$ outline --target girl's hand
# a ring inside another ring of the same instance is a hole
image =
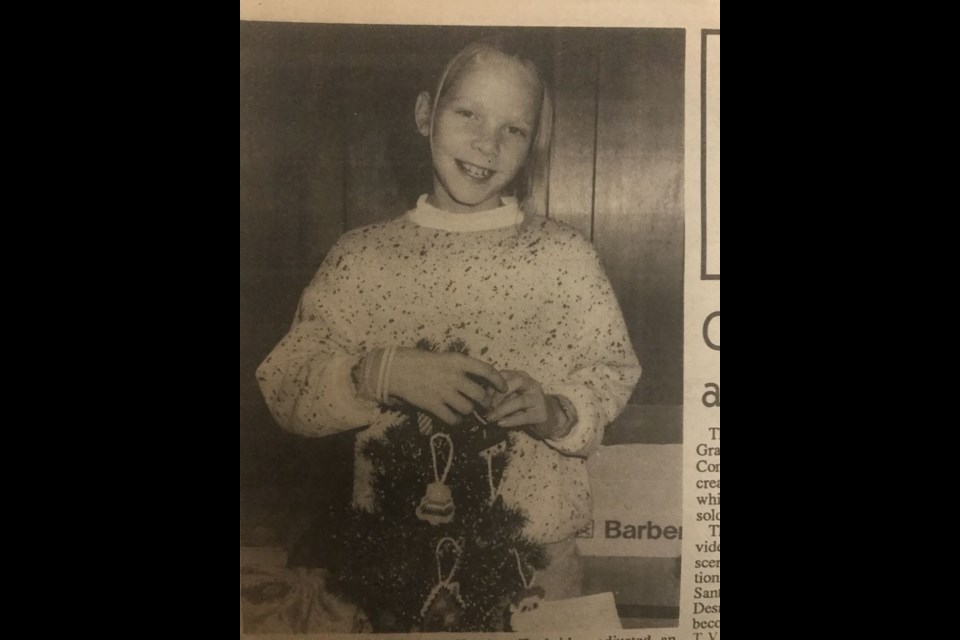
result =
[[[507,391],[501,395],[494,398],[494,409],[484,417],[489,422],[497,422],[499,426],[508,428],[525,427],[534,427],[546,423],[550,417],[548,401],[539,382],[523,371],[512,371],[508,370],[501,373],[507,382]]]
[[[504,394],[508,391],[507,380],[494,368],[486,363],[456,352],[439,353],[410,348],[397,348],[393,362],[389,386],[389,393],[435,416],[448,424],[458,424],[463,416],[471,413],[478,405],[487,408],[489,397],[485,388],[476,378],[486,382]]]
[[[493,408],[485,418],[488,422],[496,422],[500,427],[511,428],[522,427],[540,439],[564,437],[572,425],[566,424],[566,420],[561,421],[562,410],[556,396],[545,395],[539,382],[525,372],[508,370],[501,372],[507,381],[507,393],[496,394],[492,400]]]

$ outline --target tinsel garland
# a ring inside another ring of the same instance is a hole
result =
[[[451,523],[431,524],[418,518],[415,511],[429,483],[435,481],[429,436],[420,432],[415,408],[402,408],[403,418],[386,430],[383,437],[368,441],[361,452],[373,466],[372,485],[376,506],[372,512],[353,507],[343,514],[331,540],[330,571],[334,578],[330,589],[364,609],[376,631],[500,631],[509,629],[508,610],[512,598],[525,588],[517,567],[516,552],[530,570],[546,568],[547,560],[545,549],[522,534],[527,518],[520,509],[505,506],[499,495],[492,503],[488,463],[481,452],[498,440],[502,442],[492,460],[494,484],[499,484],[512,449],[511,440],[501,428],[484,424],[472,415],[454,428],[433,417],[434,432],[446,433],[452,439],[454,452],[452,468],[446,481],[452,493],[456,511]],[[439,580],[434,548],[444,536],[459,541],[462,551],[454,580],[459,583],[459,595],[465,605],[437,629],[437,622],[421,618],[421,609]],[[468,352],[462,343],[454,343],[449,350]],[[431,344],[421,341],[419,348],[433,348]]]

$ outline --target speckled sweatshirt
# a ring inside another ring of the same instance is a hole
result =
[[[601,443],[604,427],[621,413],[640,375],[640,366],[628,336],[618,303],[591,244],[577,230],[539,216],[525,222],[515,200],[505,199],[502,207],[478,213],[454,214],[430,206],[422,195],[416,208],[391,221],[369,225],[347,233],[333,246],[304,295],[290,331],[259,367],[257,375],[264,397],[276,420],[290,432],[317,437],[367,425],[357,438],[357,452],[367,439],[378,436],[389,423],[390,413],[381,415],[377,403],[357,394],[349,371],[367,351],[388,346],[413,347],[423,337],[443,348],[459,338],[469,347],[471,356],[485,361],[499,370],[523,370],[541,383],[544,393],[566,396],[575,407],[578,419],[571,432],[558,440],[537,440],[521,430],[511,431],[514,453],[498,488],[506,503],[525,509],[530,519],[525,533],[540,543],[564,541],[590,521],[592,506],[585,460]],[[369,463],[356,456],[354,503],[370,506]]]

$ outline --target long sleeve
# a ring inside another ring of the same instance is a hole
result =
[[[622,412],[641,374],[641,367],[633,348],[617,299],[592,246],[584,239],[581,246],[588,255],[581,263],[583,267],[576,288],[578,295],[571,303],[570,318],[574,326],[575,343],[571,343],[574,353],[568,375],[562,380],[552,385],[548,392],[566,396],[577,410],[577,422],[570,432],[561,439],[547,439],[546,444],[567,455],[585,457],[593,453],[601,444],[605,427]]]
[[[379,411],[377,403],[359,396],[351,380],[351,370],[368,348],[363,337],[357,335],[352,318],[356,312],[347,289],[351,277],[350,268],[357,268],[357,261],[351,259],[348,240],[342,238],[328,254],[316,275],[303,294],[291,329],[257,369],[257,377],[262,393],[273,416],[282,427],[297,434],[318,437],[369,424]]]

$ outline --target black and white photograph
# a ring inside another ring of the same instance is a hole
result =
[[[685,241],[685,206],[687,154],[687,94],[687,42],[701,33],[681,28],[380,25],[240,20],[240,452],[241,629],[243,634],[521,632],[676,628],[680,623],[681,580],[690,580],[683,558],[684,331]]]

